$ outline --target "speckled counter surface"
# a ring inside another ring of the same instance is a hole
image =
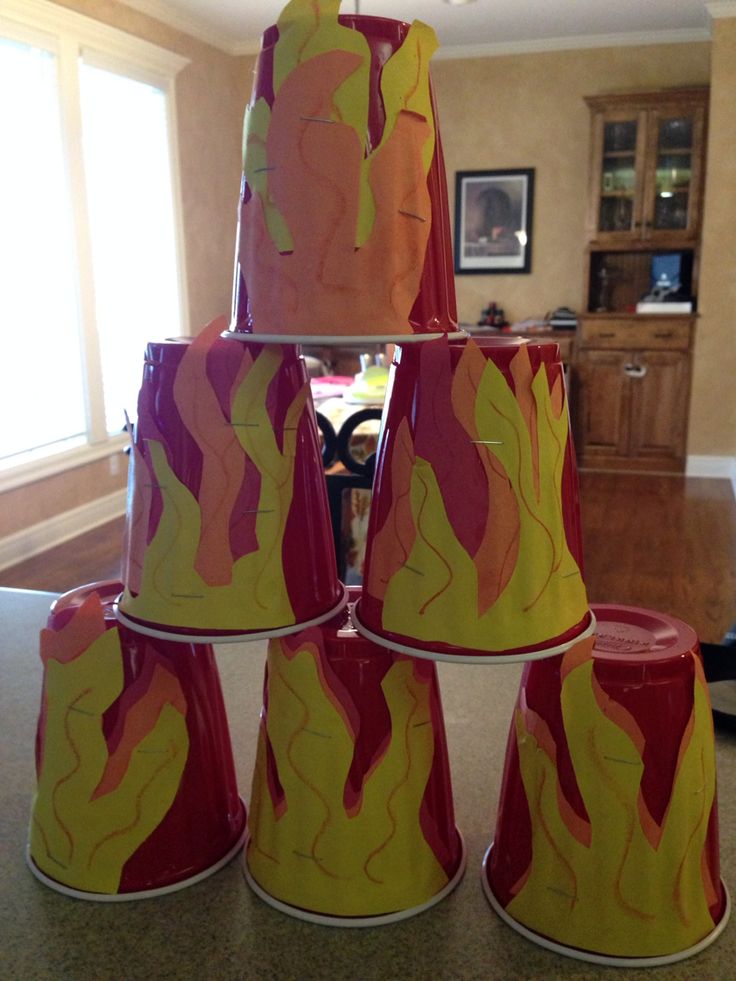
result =
[[[736,977],[736,916],[719,939],[696,958],[665,968],[623,969],[596,967],[552,954],[524,940],[495,917],[482,893],[479,874],[482,857],[492,835],[508,727],[521,671],[517,666],[439,665],[452,768],[457,821],[468,847],[468,869],[455,893],[422,915],[388,926],[365,929],[341,929],[317,926],[295,920],[265,905],[251,893],[242,875],[240,859],[200,884],[162,898],[119,904],[97,904],[68,899],[44,887],[29,873],[24,860],[29,805],[34,785],[33,749],[41,680],[37,638],[52,599],[49,594],[0,590],[0,941],[0,979],[94,979],[100,981],[127,979],[356,979],[579,979],[600,978],[723,981]],[[236,763],[244,797],[248,799],[261,697],[264,644],[220,646],[218,660],[231,722]],[[733,892],[736,887],[734,812],[736,805],[736,735],[719,733],[717,737],[722,876]]]

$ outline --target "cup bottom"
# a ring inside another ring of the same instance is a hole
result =
[[[509,915],[493,893],[488,876],[488,865],[493,845],[493,841],[485,853],[482,865],[481,880],[484,893],[491,907],[504,922],[518,933],[535,944],[558,954],[578,960],[599,965],[628,968],[666,966],[688,958],[699,953],[715,941],[723,931],[729,919],[731,910],[730,897],[725,884],[721,882],[726,901],[721,919],[711,932],[696,944],[684,950],[665,955],[636,957],[624,957],[600,954],[584,949],[566,946],[528,928]]]
[[[315,346],[365,347],[366,344],[394,344],[398,345],[418,343],[445,338],[449,340],[462,340],[466,335],[465,331],[371,335],[330,335],[308,334],[275,334],[253,333],[227,330],[220,335],[223,339],[264,344],[303,344]]]
[[[288,636],[310,627],[319,625],[339,614],[348,601],[348,588],[341,584],[342,590],[339,601],[327,611],[309,620],[278,628],[241,632],[218,632],[204,629],[200,631],[193,628],[176,628],[161,624],[155,624],[132,617],[120,608],[120,602],[123,594],[119,595],[113,604],[113,611],[116,618],[121,624],[138,633],[158,639],[187,643],[220,644],[261,640]]]
[[[386,635],[373,632],[360,621],[360,599],[352,609],[351,616],[356,629],[364,637],[383,647],[417,658],[451,663],[490,664],[516,663],[544,659],[563,653],[580,641],[592,635],[596,628],[596,618],[591,610],[581,630],[572,637],[562,642],[527,652],[505,652],[491,653],[478,650],[474,651],[458,648],[458,654],[434,650],[430,647],[416,647],[393,639],[390,634]]]
[[[26,850],[26,861],[30,870],[39,881],[51,889],[68,897],[92,902],[115,903],[154,898],[176,892],[200,882],[224,868],[244,847],[247,832],[245,803],[241,799],[242,815],[242,825],[234,842],[220,859],[207,868],[187,878],[165,886],[123,893],[107,894],[79,890],[65,885],[43,873],[35,863],[30,853],[30,845]]]
[[[462,834],[457,830],[460,854],[457,870],[448,883],[437,893],[424,903],[408,909],[392,911],[388,913],[366,916],[342,916],[319,913],[289,904],[273,896],[262,888],[254,879],[247,866],[247,840],[243,864],[243,872],[247,883],[254,893],[267,904],[285,914],[300,920],[320,925],[344,928],[361,928],[388,925],[421,914],[446,898],[457,886],[463,877],[466,866],[466,848]]]

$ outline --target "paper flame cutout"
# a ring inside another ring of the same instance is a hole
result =
[[[187,348],[177,370],[172,392],[179,418],[170,424],[178,429],[170,439],[159,431],[142,395],[139,424],[145,438],[136,440],[131,478],[124,612],[144,620],[188,628],[239,630],[276,628],[296,622],[285,575],[282,548],[294,491],[295,463],[300,427],[307,425],[308,381],[294,395],[281,420],[275,420],[269,392],[282,367],[284,356],[281,346],[259,348],[255,357],[240,343],[219,340],[225,321],[213,321]],[[178,477],[170,460],[172,443],[181,444],[185,437],[191,439],[201,454],[201,473],[188,480]],[[228,384],[214,383],[208,372],[208,356],[217,344],[230,363],[230,374],[221,371]]]
[[[513,897],[505,909],[516,921],[563,944],[615,956],[655,956],[684,951],[708,935],[714,926],[713,912],[720,902],[720,883],[712,879],[705,853],[715,799],[715,765],[710,706],[702,666],[696,654],[686,655],[694,661],[693,707],[682,736],[668,804],[660,824],[653,818],[642,795],[643,739],[635,718],[602,689],[595,676],[590,640],[569,651],[562,664],[562,711],[564,734],[588,819],[581,818],[569,804],[559,778],[554,739],[544,720],[522,703],[516,708],[514,728],[520,768],[531,817],[531,864],[512,889]]]
[[[472,340],[467,343],[451,379],[449,353],[444,341],[423,345],[422,372],[426,361],[438,375],[425,390],[425,409],[420,405],[415,423],[404,417],[397,425],[391,459],[390,506],[369,547],[366,594],[381,602],[381,627],[412,638],[483,650],[507,650],[540,644],[571,629],[586,617],[588,605],[580,570],[568,546],[563,519],[562,480],[569,430],[562,379],[559,372],[550,383],[544,362],[535,372],[523,345],[510,364],[515,389]],[[433,393],[444,388],[451,392],[451,412],[435,411]],[[452,447],[468,455],[467,467],[482,468],[475,474],[454,462]],[[473,483],[485,477],[485,512]],[[422,412],[433,417],[431,429],[422,437]]]
[[[176,796],[188,755],[189,740],[185,719],[187,705],[178,681],[160,661],[121,696],[124,684],[123,661],[118,630],[105,628],[103,609],[98,596],[92,593],[61,631],[42,631],[41,654],[45,667],[45,686],[39,733],[38,785],[32,808],[30,850],[36,865],[50,877],[78,890],[108,894],[118,893],[124,864],[163,821]],[[120,723],[115,747],[109,746],[103,733],[102,716],[119,697]]]
[[[401,46],[382,67],[380,95],[386,119],[378,146],[368,146],[370,50],[362,34],[339,25],[337,0],[293,0],[282,13],[274,55],[274,104],[261,97],[248,106],[244,129],[244,172],[247,190],[241,205],[239,258],[247,289],[254,331],[313,335],[345,333],[346,316],[361,334],[411,333],[408,318],[418,293],[432,217],[427,175],[436,146],[429,85],[428,61],[437,44],[432,29],[415,21]]]
[[[261,725],[249,818],[251,836],[247,860],[251,874],[268,893],[294,906],[334,915],[374,915],[417,906],[431,899],[447,884],[460,858],[439,836],[435,825],[423,812],[423,800],[435,763],[435,726],[428,668],[398,656],[381,681],[388,728],[385,737],[371,749],[355,776],[361,716],[347,693],[332,674],[316,644],[302,640],[293,651],[283,640],[270,643],[267,682],[267,709]]]

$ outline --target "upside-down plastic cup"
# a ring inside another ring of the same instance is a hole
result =
[[[400,348],[393,366],[378,451],[364,566],[364,590],[354,613],[357,630],[372,640],[410,655],[448,661],[493,662],[535,659],[557,654],[594,630],[583,578],[577,473],[558,345],[517,339],[448,341],[443,339]]]
[[[328,502],[306,369],[294,346],[239,344],[220,338],[224,320],[213,321],[196,339],[153,343],[148,345],[132,448],[123,572],[125,589],[116,610],[122,623],[152,636],[218,642],[284,634],[330,617],[344,602],[344,588],[337,578]]]
[[[311,4],[307,14],[293,13],[265,32],[245,121],[244,156],[236,250],[231,331],[234,336],[253,335],[257,340],[332,344],[420,340],[457,330],[457,322],[446,177],[428,63],[437,41],[430,27],[379,17],[341,16],[322,10],[314,21]]]
[[[465,863],[463,842],[455,824],[444,724],[435,665],[375,646],[354,632],[347,607],[332,621],[294,636],[270,641],[264,687],[264,699],[250,808],[245,872],[249,884],[264,901],[290,915],[313,922],[349,927],[375,926],[418,914],[443,899],[461,879]]]
[[[227,720],[213,650],[209,645],[153,640],[119,625],[111,609],[122,584],[107,580],[78,588],[54,601],[41,641],[44,681],[36,744],[37,789],[32,808],[28,853],[29,866],[37,878],[52,889],[77,898],[109,901],[148,898],[190,886],[220,869],[241,850],[245,834],[246,813],[237,788]]]
[[[509,925],[535,943],[562,954],[595,963],[628,966],[659,966],[692,956],[714,941],[724,928],[730,911],[728,893],[720,878],[714,742],[709,696],[696,635],[689,626],[665,614],[626,606],[594,605],[597,633],[559,657],[526,665],[510,730],[494,841],[485,858],[482,880],[490,904]]]

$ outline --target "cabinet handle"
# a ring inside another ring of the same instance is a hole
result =
[[[644,365],[638,365],[631,363],[624,364],[624,372],[628,377],[635,378],[643,378],[647,372],[647,367]]]
[[[655,338],[666,339],[673,337],[673,331],[665,331],[663,332],[655,332],[654,336]]]
[[[600,332],[596,335],[600,339],[604,339],[613,338],[617,335],[613,332]]]

